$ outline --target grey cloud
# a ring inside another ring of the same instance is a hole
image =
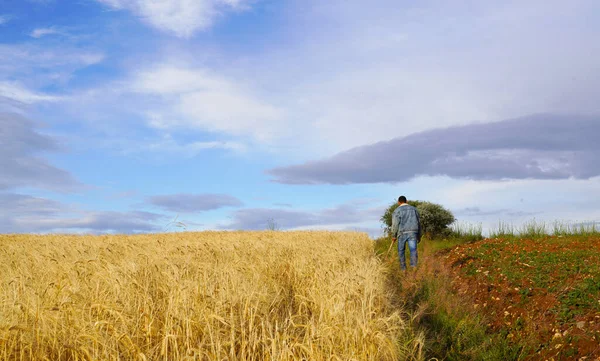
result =
[[[307,162],[303,164],[277,168],[267,171],[277,182],[291,184],[310,184],[393,183],[407,181],[418,176],[444,176],[481,180],[520,179],[560,179],[571,178],[586,179],[600,175],[600,163],[596,162],[600,154],[600,143],[597,139],[600,132],[600,116],[590,116],[542,114],[490,123],[465,125],[426,131],[341,152],[327,159]]]
[[[25,195],[9,193],[0,193],[0,203],[3,205],[0,209],[0,213],[4,216],[1,218],[6,219],[10,217],[10,215],[26,217],[39,216],[48,216],[56,214],[60,212],[64,212],[70,209],[59,202],[53,200]]]
[[[483,210],[479,207],[466,207],[468,208],[460,209],[453,212],[458,216],[465,216],[469,217],[476,216],[481,216],[500,215],[508,211],[507,209],[485,210]]]
[[[30,187],[61,191],[69,191],[77,188],[82,185],[68,172],[53,166],[38,155],[40,153],[59,150],[60,148],[57,142],[53,139],[36,131],[34,122],[17,114],[7,113],[0,113],[0,143],[1,147],[0,168],[0,190],[21,187]]]
[[[107,198],[113,200],[131,198],[135,197],[135,196],[139,193],[135,190],[129,190],[127,191],[115,192]]]
[[[589,228],[600,229],[600,221],[588,221],[584,222],[577,222],[572,224],[573,227],[580,227]]]
[[[293,205],[289,203],[274,203],[273,205],[278,207],[282,207],[289,208],[293,207]]]
[[[505,213],[510,217],[518,217],[520,218],[525,217],[529,217],[539,215],[545,213],[541,211],[522,211],[512,210]]]
[[[150,212],[136,211],[126,212],[104,211],[88,211],[79,209],[53,200],[26,195],[9,193],[0,193],[0,233],[19,233],[84,231],[96,233],[114,232],[121,233],[152,232],[162,229],[157,223],[166,223],[166,218],[162,215]]]
[[[255,230],[266,229],[269,222],[274,222],[280,229],[287,229],[301,227],[334,225],[358,223],[375,220],[384,212],[385,207],[362,208],[360,203],[352,202],[331,208],[315,211],[296,211],[287,209],[269,208],[254,208],[242,209],[233,213],[233,222],[220,228],[227,229],[246,229]]]
[[[460,209],[453,212],[458,216],[473,217],[501,216],[520,217],[532,216],[544,213],[539,211],[533,212],[523,211],[511,209],[497,209],[483,210],[479,207],[466,207],[468,208]]]
[[[171,195],[162,195],[149,197],[148,202],[151,204],[172,212],[193,213],[213,210],[225,207],[233,207],[242,206],[243,204],[240,200],[232,196],[224,194],[173,194]]]

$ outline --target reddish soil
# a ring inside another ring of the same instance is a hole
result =
[[[494,331],[503,334],[508,338],[526,346],[523,359],[528,360],[600,360],[600,238],[578,237],[549,237],[544,239],[528,240],[507,240],[491,239],[459,246],[441,256],[453,275],[453,287],[458,294],[464,295],[465,301],[472,303],[472,307],[483,313],[489,321],[489,327]]]

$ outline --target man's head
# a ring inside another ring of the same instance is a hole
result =
[[[407,203],[407,198],[404,196],[400,196],[398,199],[398,204],[403,204]]]

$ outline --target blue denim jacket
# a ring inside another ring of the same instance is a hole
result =
[[[400,206],[393,212],[392,219],[392,228],[391,233],[393,237],[398,237],[401,233],[408,232],[414,232],[421,233],[420,221],[420,217],[418,212],[416,208],[412,206],[407,204],[407,205]]]

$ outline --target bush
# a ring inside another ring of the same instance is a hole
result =
[[[438,204],[424,201],[408,201],[408,204],[416,207],[420,215],[421,225],[424,234],[431,238],[445,237],[451,234],[451,230],[449,227],[455,220],[455,218],[451,211]],[[384,228],[385,233],[389,236],[391,234],[392,218],[393,211],[399,206],[396,201],[388,207],[383,215],[380,219]]]

